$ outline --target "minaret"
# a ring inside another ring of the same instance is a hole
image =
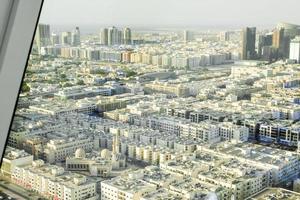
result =
[[[121,153],[119,151],[119,143],[120,145],[119,137],[119,133],[117,133],[114,135],[113,142],[112,150],[113,154]]]

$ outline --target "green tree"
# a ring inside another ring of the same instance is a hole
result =
[[[137,73],[135,71],[131,70],[130,71],[129,69],[125,71],[127,77],[135,76]]]
[[[82,80],[78,80],[76,84],[79,85],[85,85],[84,81]]]
[[[66,79],[67,75],[66,77],[66,74],[60,74],[60,78],[62,79]]]
[[[63,82],[62,87],[69,87],[74,86],[70,83],[68,82],[64,83]]]
[[[23,82],[21,88],[21,92],[23,93],[30,92],[30,86],[25,82]]]
[[[95,74],[104,75],[106,74],[105,70],[101,69],[97,69],[97,72],[96,70]]]

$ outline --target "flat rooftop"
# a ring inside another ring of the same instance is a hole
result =
[[[267,188],[265,189],[257,194],[256,194],[251,197],[245,200],[299,200],[300,198],[300,193],[299,193],[281,188]]]

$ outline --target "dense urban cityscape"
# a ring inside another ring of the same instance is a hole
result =
[[[22,84],[16,111],[1,168],[0,189],[15,198],[33,199],[78,200],[82,199],[95,200],[152,200],[156,199],[167,200],[187,199],[196,200],[214,199],[225,200],[271,200],[300,199],[300,26],[288,23],[279,23],[270,30],[247,27],[236,30],[213,31],[185,30],[163,30],[143,31],[128,27],[103,27],[96,33],[82,35],[80,27],[75,25],[74,30],[52,31],[52,25],[40,23],[37,28],[25,76]]]

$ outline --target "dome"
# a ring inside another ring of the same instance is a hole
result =
[[[112,158],[111,157],[111,152],[107,149],[103,149],[100,153],[101,158],[108,159]]]
[[[75,154],[75,158],[85,158],[85,150],[81,148],[80,148],[76,150]]]

